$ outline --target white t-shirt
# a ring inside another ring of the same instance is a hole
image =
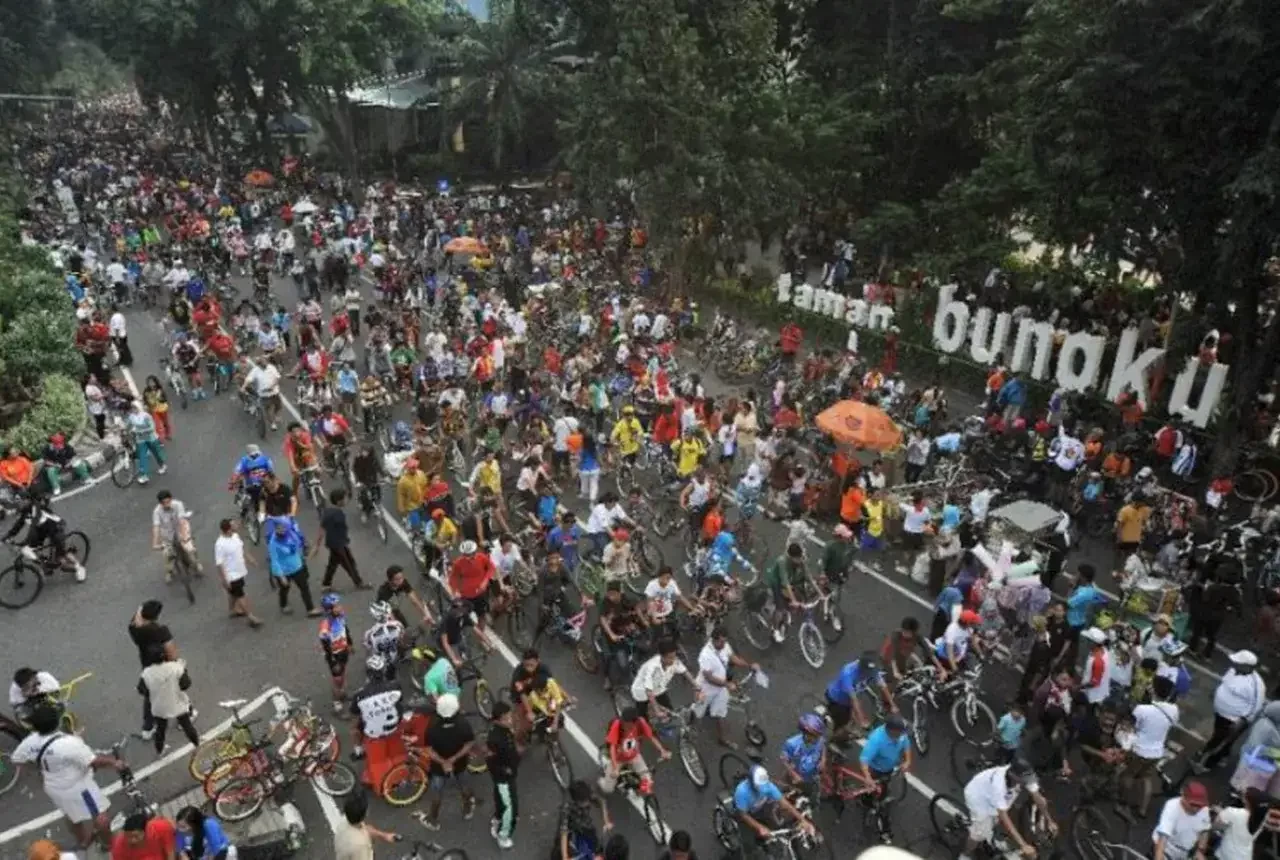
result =
[[[535,492],[538,481],[538,468],[526,466],[520,472],[516,484],[517,491]]]
[[[691,508],[699,508],[707,504],[710,499],[710,484],[707,480],[699,481],[695,479],[691,481],[688,502]]]
[[[39,695],[56,693],[60,688],[58,680],[48,672],[38,671],[35,678],[36,686],[35,695]],[[9,692],[9,703],[11,707],[16,708],[25,704],[26,698],[17,683],[11,681]]]
[[[256,367],[250,373],[246,381],[247,386],[252,390],[256,390],[260,397],[269,397],[278,395],[281,376],[279,369],[273,365],[267,365],[263,367]]]
[[[972,634],[970,630],[953,620],[944,630],[943,641],[946,645],[950,645],[956,660],[961,660],[966,656]]]
[[[921,534],[932,520],[932,512],[927,506],[922,509],[917,509],[914,505],[904,503],[900,505],[903,515],[903,530],[908,533]]]
[[[733,648],[727,642],[718,652],[709,640],[700,651],[698,659],[699,668],[698,687],[704,696],[710,696],[722,691],[724,687],[713,685],[704,679],[712,678],[723,683],[727,678],[733,654]]]
[[[1165,857],[1169,860],[1181,860],[1189,855],[1194,849],[1198,837],[1211,827],[1211,818],[1208,808],[1203,808],[1190,815],[1182,806],[1181,798],[1172,798],[1165,803],[1152,836],[1153,844],[1162,836],[1166,838]]]
[[[661,655],[655,655],[644,662],[639,668],[631,687],[631,695],[636,702],[646,701],[650,695],[660,696],[668,690],[671,681],[676,675],[687,674],[687,668],[678,658],[669,666],[663,666]]]
[[[520,547],[513,542],[509,551],[503,551],[500,542],[495,542],[490,551],[491,560],[500,575],[504,578],[509,577],[516,564],[522,561]]]
[[[680,590],[673,577],[664,587],[658,579],[654,578],[649,581],[645,588],[644,594],[650,614],[657,619],[664,619],[671,614],[675,607],[675,603],[681,595]]]
[[[1254,839],[1248,828],[1249,811],[1241,807],[1227,807],[1218,812],[1217,823],[1221,828],[1221,841],[1216,852],[1217,860],[1251,860],[1254,852]],[[1161,824],[1164,818],[1162,813]]]
[[[592,509],[586,527],[586,533],[591,534],[601,534],[609,532],[613,527],[626,520],[626,514],[620,504],[616,504],[609,508],[602,503],[597,503]]]
[[[736,451],[737,439],[737,429],[735,424],[727,423],[721,426],[717,432],[717,438],[722,450],[723,457],[732,457]]]
[[[974,776],[964,788],[964,800],[973,820],[993,817],[1001,811],[1008,811],[1018,794],[1018,788],[1008,786],[1007,774],[1010,767],[1006,765],[987,769]],[[1032,783],[1027,786],[1030,791],[1038,791],[1038,786]]]
[[[568,439],[578,427],[578,423],[576,419],[571,417],[563,416],[556,420],[553,426],[553,450],[560,452],[564,452],[568,451]]]
[[[127,336],[127,324],[123,313],[117,311],[110,317],[109,324],[109,331],[111,336],[117,338],[123,338]]]
[[[55,736],[31,734],[22,740],[12,754],[12,761],[19,764],[36,762],[41,750],[50,739],[55,737],[45,750],[41,765],[44,787],[50,792],[62,792],[75,789],[87,780],[92,780],[91,764],[97,754],[78,736],[59,733]]]
[[[1179,710],[1176,705],[1166,702],[1138,705],[1133,709],[1134,731],[1133,752],[1144,759],[1155,760],[1164,756],[1167,736],[1170,730],[1179,720]]]
[[[234,533],[230,535],[220,535],[215,542],[214,556],[216,565],[222,570],[228,583],[244,579],[248,573],[247,566],[244,555],[244,548],[243,541],[239,535]]]

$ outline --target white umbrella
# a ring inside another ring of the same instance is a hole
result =
[[[317,211],[319,207],[309,199],[303,197],[293,208],[294,213],[298,215],[304,215],[311,214]]]

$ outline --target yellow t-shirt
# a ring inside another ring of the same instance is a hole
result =
[[[1149,508],[1139,508],[1132,505],[1123,506],[1117,516],[1117,538],[1122,543],[1139,543],[1142,539],[1145,525],[1149,515]]]
[[[884,510],[885,506],[883,502],[878,502],[868,501],[864,503],[864,508],[866,512],[866,527],[869,534],[873,537],[878,537],[882,535],[884,530]]]
[[[566,702],[567,697],[563,690],[554,678],[549,678],[544,689],[539,692],[531,690],[526,697],[531,708],[543,714],[549,714],[553,708],[557,711],[561,710]]]
[[[616,443],[621,454],[628,455],[638,453],[644,433],[643,428],[638,419],[633,417],[629,419],[621,419],[615,425],[611,434],[612,441]]]
[[[475,481],[480,486],[472,488],[477,490],[482,488],[490,491],[496,497],[501,495],[501,468],[496,459],[491,466],[487,461],[481,463],[477,468]]]
[[[695,472],[705,451],[705,446],[699,441],[695,439],[689,440],[680,439],[672,443],[672,449],[677,457],[677,474],[682,477],[687,477]]]
[[[434,526],[431,533],[431,538],[434,543],[440,546],[451,546],[457,541],[459,534],[458,527],[447,515],[437,522],[434,522]]]
[[[423,503],[428,483],[425,473],[417,471],[411,473],[406,471],[397,482],[397,506],[400,513],[405,516],[412,511],[419,509]]]

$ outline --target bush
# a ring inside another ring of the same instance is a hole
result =
[[[75,320],[66,307],[57,311],[45,309],[23,312],[11,320],[4,320],[4,327],[0,334],[0,366],[8,378],[17,380],[29,386],[37,383],[47,374],[59,374],[78,378],[86,372],[83,357],[74,347]]]
[[[85,426],[87,418],[84,396],[80,385],[72,378],[59,374],[50,374],[43,379],[41,391],[32,408],[26,412],[19,424],[5,433],[3,437],[4,444],[16,446],[34,457],[41,453],[49,436],[59,432],[63,433],[69,438]]]

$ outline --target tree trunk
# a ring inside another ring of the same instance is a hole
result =
[[[355,141],[354,122],[350,103],[344,91],[335,90],[312,93],[307,98],[307,102],[314,117],[320,124],[341,162],[343,175],[348,181],[353,192],[363,191],[358,148]]]
[[[1247,440],[1247,434],[1255,425],[1254,410],[1257,397],[1280,352],[1280,322],[1274,321],[1262,332],[1258,331],[1264,321],[1259,318],[1258,307],[1264,289],[1263,276],[1260,272],[1248,278],[1242,295],[1237,303],[1237,324],[1234,333],[1236,347],[1228,383],[1229,405],[1220,412],[1210,469],[1211,477],[1234,474],[1241,444]],[[1258,344],[1256,351],[1252,344]]]

